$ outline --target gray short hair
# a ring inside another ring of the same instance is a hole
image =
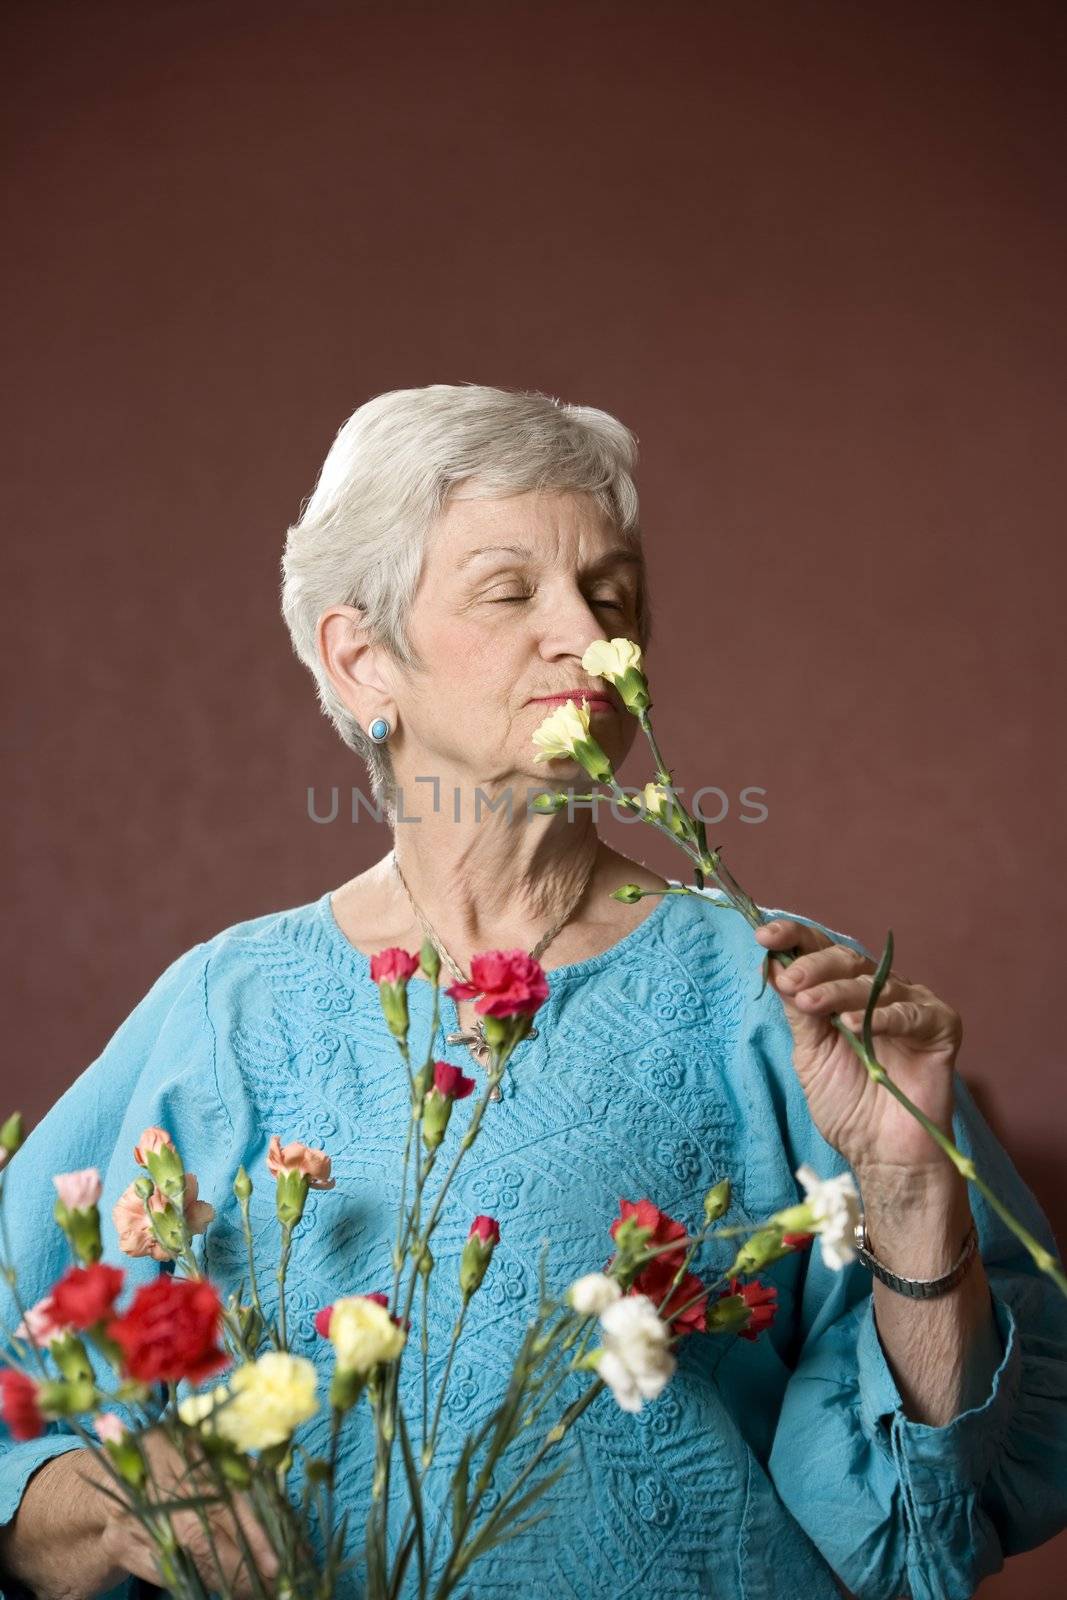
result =
[[[333,689],[318,653],[315,631],[321,614],[336,603],[360,608],[372,635],[403,664],[415,670],[421,666],[406,634],[406,616],[418,583],[428,534],[456,486],[476,477],[468,492],[478,497],[540,491],[588,491],[625,539],[641,552],[638,499],[632,476],[637,459],[637,438],[616,417],[597,408],[564,404],[545,394],[464,383],[431,385],[382,393],[360,406],[341,427],[323,463],[315,488],[288,532],[282,563],[281,606],[295,652],[315,678],[320,705],[346,744],[366,762],[376,805],[384,803],[392,822],[397,794],[387,747],[373,743]],[[645,647],[652,631],[644,562],[640,570],[639,642]]]

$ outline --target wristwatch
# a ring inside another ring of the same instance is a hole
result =
[[[891,1271],[871,1253],[865,1220],[861,1219],[855,1226],[855,1242],[857,1256],[873,1275],[892,1290],[906,1297],[921,1299],[936,1298],[948,1292],[958,1284],[966,1273],[978,1249],[978,1234],[973,1220],[957,1261],[944,1275],[933,1279],[907,1278]]]

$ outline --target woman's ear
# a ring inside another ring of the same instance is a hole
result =
[[[372,640],[361,609],[345,605],[336,605],[323,612],[318,621],[316,637],[318,651],[326,673],[337,695],[363,728],[367,728],[375,717],[384,716],[396,726],[397,710],[390,682],[384,669],[385,648]]]

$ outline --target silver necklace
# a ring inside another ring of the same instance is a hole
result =
[[[449,953],[414,899],[401,871],[395,848],[392,852],[392,864],[396,875],[426,936],[458,982],[467,983],[472,982]],[[490,1049],[485,1032],[484,1020],[478,1018],[473,1028],[460,1030],[446,1035],[446,1043],[466,1045],[477,1064],[484,1067],[488,1064]],[[531,959],[536,959],[570,918],[583,897],[590,881],[597,858],[594,851],[589,868],[563,915],[543,934],[529,953]],[[497,1101],[501,1098],[499,1085],[494,1085],[489,1097]],[[537,1029],[532,1026],[526,1038],[537,1038]]]

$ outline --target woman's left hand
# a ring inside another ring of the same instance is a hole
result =
[[[955,1169],[918,1122],[881,1086],[871,1081],[861,1060],[830,1019],[835,1014],[859,1036],[876,965],[848,947],[831,943],[822,933],[790,920],[779,919],[754,931],[758,943],[766,950],[800,949],[801,955],[786,967],[772,958],[769,979],[781,998],[794,1040],[794,1065],[816,1127],[853,1169],[860,1181],[888,1181],[890,1187],[928,1179],[952,1181]],[[875,1054],[895,1083],[947,1136],[952,1137],[953,1072],[962,1037],[960,1015],[925,986],[890,971],[871,1018]]]

